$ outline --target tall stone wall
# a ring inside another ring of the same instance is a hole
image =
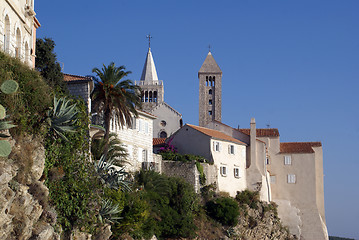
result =
[[[199,180],[199,173],[197,169],[195,161],[188,163],[176,161],[168,161],[164,160],[162,163],[162,173],[168,176],[183,178],[184,180],[193,185],[196,193],[199,193],[201,186]],[[213,183],[217,185],[217,168],[215,165],[211,165],[204,163],[200,163],[203,167],[203,171],[206,177],[206,181],[205,185],[213,184]]]
[[[164,160],[163,162],[162,160],[162,173],[168,176],[183,178],[184,180],[193,185],[196,193],[199,193],[200,188],[199,177],[199,173],[196,166],[195,161],[188,163],[177,161],[168,161]]]

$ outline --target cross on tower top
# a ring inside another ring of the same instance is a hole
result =
[[[145,37],[148,38],[149,44],[149,49],[150,47],[150,43],[152,36],[149,34]]]
[[[210,53],[211,51],[211,45],[208,45],[209,51]]]

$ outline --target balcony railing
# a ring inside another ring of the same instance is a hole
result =
[[[135,81],[135,84],[139,86],[148,85],[163,85],[163,80],[147,81],[139,80],[141,81]]]

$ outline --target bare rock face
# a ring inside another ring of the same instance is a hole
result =
[[[228,235],[233,239],[254,240],[260,239],[267,240],[273,239],[280,240],[293,240],[298,239],[289,233],[288,229],[282,226],[279,218],[275,210],[269,208],[270,205],[263,203],[257,203],[258,209],[252,209],[247,206],[242,215],[239,219],[237,226],[227,231]]]
[[[15,240],[45,240],[60,239],[59,236],[51,225],[45,221],[39,220],[44,212],[44,207],[47,203],[48,193],[47,187],[39,180],[43,172],[45,164],[45,151],[41,143],[28,136],[17,140],[9,139],[12,147],[11,159],[0,158],[0,239]],[[56,224],[56,215],[51,223]]]

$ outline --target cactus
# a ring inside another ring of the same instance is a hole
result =
[[[0,120],[5,118],[6,116],[6,111],[4,107],[0,104]]]
[[[11,146],[9,142],[5,140],[0,140],[0,157],[7,157],[11,152]]]
[[[13,80],[7,80],[1,84],[0,89],[4,94],[11,94],[15,93],[18,89],[19,86],[17,82]],[[5,140],[0,140],[0,157],[7,157],[11,152],[11,146],[9,142]],[[0,131],[6,130],[14,127],[16,126],[11,123],[11,121],[0,121]],[[0,103],[0,120],[1,120],[5,119],[6,115],[6,109]],[[8,135],[1,133],[0,134],[0,138],[5,138],[9,137]]]
[[[7,94],[11,94],[15,93],[18,89],[19,86],[17,82],[13,80],[7,80],[4,82],[3,83],[0,88],[3,93]]]

